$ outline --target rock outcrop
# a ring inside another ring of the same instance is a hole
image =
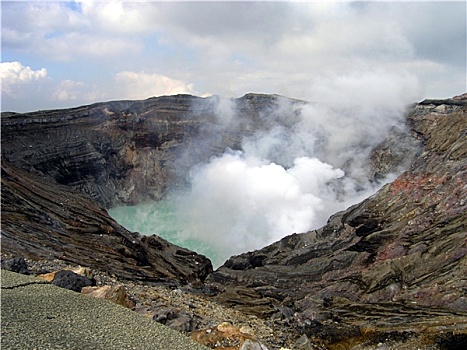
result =
[[[57,184],[48,177],[31,174],[3,161],[1,178],[2,192],[2,253],[35,259],[59,259],[79,265],[96,268],[126,279],[137,279],[149,281],[164,281],[172,283],[185,283],[203,280],[213,270],[209,259],[190,251],[176,246],[156,236],[143,236],[127,231],[108,216],[107,212],[86,196],[66,186]]]
[[[41,111],[21,114],[15,113],[2,113],[2,160],[10,163],[33,174],[49,176],[59,184],[66,185],[88,195],[93,201],[106,208],[121,204],[133,204],[151,200],[160,200],[171,189],[184,183],[186,172],[195,164],[223,152],[228,148],[239,149],[242,137],[254,131],[268,126],[260,117],[277,106],[279,100],[286,100],[290,103],[304,103],[272,95],[247,94],[227,107],[227,113],[234,107],[236,115],[236,125],[227,129],[220,110],[219,97],[202,98],[189,95],[166,96],[140,101],[116,101],[62,110]]]
[[[284,319],[302,329],[309,335],[326,335],[329,341],[337,343],[344,338],[361,337],[363,329],[419,331],[423,328],[433,331],[465,331],[467,324],[467,257],[466,236],[467,230],[467,95],[447,100],[427,100],[416,105],[409,113],[408,120],[413,136],[421,141],[422,146],[411,162],[410,169],[371,197],[352,207],[331,217],[326,225],[320,229],[302,234],[294,234],[260,250],[232,257],[208,278],[207,282],[217,299],[244,312],[253,312],[264,317]]]
[[[126,290],[124,286],[120,285],[116,285],[112,286],[108,285],[102,286],[88,286],[81,289],[81,293],[94,297],[111,301],[115,303],[131,309],[135,306],[135,302],[129,297]]]

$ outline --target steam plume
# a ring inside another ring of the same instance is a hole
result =
[[[260,248],[294,232],[305,232],[323,225],[331,214],[363,199],[375,192],[383,184],[370,181],[367,163],[370,150],[382,140],[392,127],[401,127],[405,105],[416,100],[418,92],[417,80],[409,74],[394,74],[374,72],[335,77],[322,77],[319,84],[313,84],[310,100],[319,102],[308,104],[277,98],[277,108],[259,116],[264,127],[246,135],[241,142],[241,150],[226,150],[223,155],[215,157],[191,170],[190,179],[191,187],[189,191],[177,195],[177,214],[182,234],[188,239],[200,240],[216,251],[218,256],[213,262],[216,267],[232,255]],[[217,99],[218,124],[225,128],[237,127],[240,117],[234,103],[228,99]]]

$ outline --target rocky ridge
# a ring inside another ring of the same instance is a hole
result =
[[[2,113],[2,161],[10,163],[33,174],[47,176],[59,184],[65,185],[87,195],[95,202],[105,208],[123,204],[132,204],[161,199],[173,188],[184,184],[185,175],[192,166],[224,151],[226,148],[239,149],[242,136],[261,128],[267,128],[267,124],[261,118],[270,111],[274,110],[282,100],[288,103],[304,103],[273,95],[248,94],[231,102],[237,116],[237,123],[227,130],[224,124],[229,122],[219,119],[221,102],[219,97],[202,98],[189,95],[163,96],[140,101],[115,101],[62,110],[39,111],[28,113]]]
[[[381,342],[403,349],[406,345],[440,349],[447,344],[462,344],[467,323],[465,289],[466,262],[465,253],[466,144],[466,95],[447,100],[427,100],[413,106],[407,118],[414,142],[421,146],[410,162],[410,169],[369,199],[331,217],[327,225],[316,231],[289,236],[261,250],[233,257],[213,274],[208,259],[154,237],[143,237],[127,231],[113,221],[100,206],[138,201],[144,198],[159,198],[175,184],[183,182],[175,169],[186,167],[227,146],[238,147],[240,135],[261,125],[261,111],[275,103],[279,97],[251,94],[242,98],[238,110],[248,117],[231,133],[219,132],[215,140],[203,145],[209,152],[188,147],[193,136],[208,132],[205,124],[215,124],[213,104],[198,103],[200,99],[189,96],[166,97],[144,101],[128,101],[99,104],[64,111],[47,111],[21,115],[11,113],[2,116],[2,253],[28,257],[32,260],[61,258],[68,263],[91,267],[127,284],[130,290],[147,292],[132,297],[141,305],[158,301],[141,295],[153,295],[156,283],[165,283],[167,294],[180,290],[185,298],[195,292],[202,301],[222,305],[222,316],[231,311],[253,325],[271,348],[290,347],[306,349],[327,348],[377,348]],[[397,139],[408,135],[396,134],[373,151],[375,175],[387,172],[403,160],[405,151]],[[209,327],[213,331],[215,324],[202,323],[196,328]],[[172,299],[175,307],[182,302],[178,299]],[[197,109],[198,113],[185,113],[190,109]],[[275,336],[266,336],[269,328]]]
[[[294,234],[260,250],[233,257],[208,277],[207,281],[219,300],[237,309],[267,317],[275,314],[298,327],[309,336],[323,336],[323,327],[329,333],[332,328],[337,329],[333,334],[328,334],[328,344],[348,343],[349,339],[361,338],[363,333],[394,331],[403,332],[465,332],[467,325],[466,277],[467,189],[467,95],[448,100],[428,100],[416,105],[407,116],[414,137],[421,141],[422,146],[411,162],[410,169],[368,199],[330,218],[327,225],[317,230],[302,234]],[[288,310],[289,317],[283,313],[283,309]]]
[[[212,263],[205,257],[170,243],[157,236],[142,236],[125,229],[108,216],[107,212],[86,196],[66,186],[55,183],[49,178],[28,173],[4,161],[2,165],[1,183],[2,187],[2,252],[33,259],[60,259],[75,264],[104,270],[123,278],[150,281],[162,281],[179,284],[204,280],[212,270]]]

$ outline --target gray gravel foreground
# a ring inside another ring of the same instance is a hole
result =
[[[98,299],[54,286],[32,277],[1,270],[1,349],[28,349],[106,349],[203,350],[207,349],[189,338],[130,310],[109,301]]]

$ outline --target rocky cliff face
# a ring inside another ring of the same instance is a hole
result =
[[[408,170],[367,200],[331,217],[326,226],[314,231],[289,236],[263,249],[233,257],[214,273],[208,259],[156,237],[145,237],[129,232],[112,220],[103,208],[119,204],[162,198],[171,188],[183,185],[185,174],[192,165],[224,151],[226,147],[239,148],[242,137],[260,128],[268,129],[263,117],[278,105],[282,97],[250,94],[237,100],[235,106],[240,122],[227,130],[219,119],[219,98],[204,99],[186,95],[155,98],[143,101],[125,101],[102,103],[65,110],[45,111],[23,114],[7,113],[2,116],[2,252],[37,259],[59,259],[109,272],[121,278],[181,284],[206,280],[205,287],[214,299],[232,307],[282,324],[310,337],[317,337],[338,348],[346,348],[346,341],[364,341],[366,335],[392,331],[403,332],[460,332],[467,327],[466,270],[467,147],[467,95],[445,100],[427,100],[413,106],[407,117],[410,133],[395,132],[371,152],[374,179],[393,171],[404,162]],[[304,102],[288,100],[292,105]]]
[[[185,173],[195,164],[229,148],[238,149],[242,136],[265,125],[259,120],[259,114],[275,107],[278,96],[248,94],[237,100],[236,111],[240,122],[227,132],[219,119],[219,97],[201,98],[189,95],[166,96],[140,101],[120,101],[97,104],[64,110],[41,111],[22,114],[2,113],[2,159],[33,174],[49,176],[60,184],[66,185],[90,196],[94,201],[107,208],[120,204],[133,204],[150,200],[159,200],[173,187],[183,184]]]
[[[201,281],[212,271],[211,262],[205,257],[174,245],[156,236],[141,236],[137,233],[131,233],[112,220],[105,211],[86,196],[66,186],[54,183],[49,177],[33,175],[3,161],[1,174],[2,196],[2,253],[35,259],[61,260],[106,271],[121,278],[139,280],[180,284]]]
[[[467,95],[448,100],[428,100],[416,105],[409,113],[408,120],[413,136],[421,141],[422,146],[411,162],[410,169],[368,199],[330,218],[327,225],[318,230],[289,236],[263,249],[233,257],[208,277],[208,282],[219,300],[239,309],[268,317],[274,315],[302,328],[309,335],[316,335],[323,331],[322,324],[327,325],[329,339],[336,342],[350,335],[362,337],[362,329],[395,329],[419,332],[424,326],[434,332],[448,329],[456,331],[465,329],[467,322],[466,278],[467,274],[466,245],[467,223]],[[329,333],[333,326],[338,328],[335,333]]]
[[[13,114],[2,116],[2,153],[3,159],[32,173],[48,175],[58,183],[69,186],[89,195],[93,200],[106,207],[119,203],[134,203],[140,200],[160,198],[176,175],[174,171],[174,158],[180,146],[203,121],[190,118],[186,112],[194,108],[197,98],[189,96],[180,96],[136,102],[130,101],[103,103],[66,110],[47,111],[24,114]]]

